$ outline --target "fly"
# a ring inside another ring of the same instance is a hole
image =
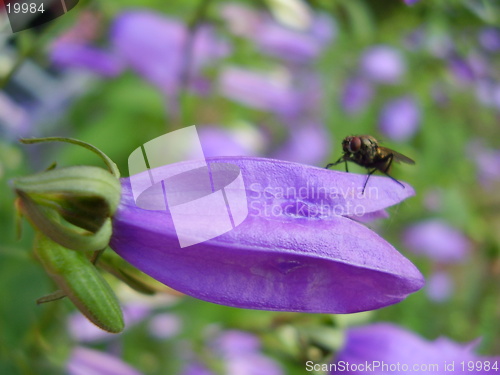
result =
[[[380,146],[378,142],[374,137],[367,135],[361,135],[359,136],[349,136],[344,139],[342,145],[344,154],[335,162],[329,164],[325,167],[328,169],[343,162],[345,163],[346,172],[348,172],[348,167],[347,162],[353,162],[369,170],[368,175],[363,187],[363,194],[370,176],[375,172],[380,171],[404,188],[404,185],[389,174],[390,168],[393,161],[401,162],[409,164],[415,164],[414,160],[391,149]]]

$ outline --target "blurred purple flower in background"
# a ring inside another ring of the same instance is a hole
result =
[[[421,0],[403,0],[406,5],[413,5],[420,1]]]
[[[283,145],[274,152],[271,156],[278,159],[315,165],[323,162],[330,153],[331,149],[331,138],[323,124],[316,123],[308,121],[290,129],[288,138]]]
[[[60,68],[82,68],[105,77],[114,77],[122,73],[126,64],[115,55],[105,50],[96,48],[89,45],[63,42],[54,45],[50,52],[50,58],[55,65]]]
[[[257,127],[250,125],[246,126],[242,124],[237,127],[230,129],[214,125],[203,125],[197,127],[199,137],[203,146],[203,150],[205,157],[222,156],[257,156],[263,152],[267,145],[268,141],[266,137],[261,133]]]
[[[487,107],[493,107],[500,111],[500,83],[491,79],[481,79],[476,82],[475,87],[476,97],[479,103]]]
[[[454,76],[459,82],[467,84],[473,82],[476,77],[473,69],[467,60],[461,57],[457,56],[452,56],[448,61],[449,68],[451,72]]]
[[[78,312],[76,312],[68,317],[68,330],[72,338],[81,343],[90,343],[112,339],[116,339],[117,335],[105,331],[99,328],[88,320],[85,316]],[[134,325],[142,321],[149,316],[152,310],[151,307],[141,303],[130,303],[123,306],[122,307],[126,329],[128,329]]]
[[[197,362],[192,362],[185,366],[181,373],[181,375],[215,375],[214,373],[209,370],[204,366],[201,364]]]
[[[258,48],[264,53],[288,61],[302,63],[308,62],[317,59],[327,43],[332,41],[335,31],[335,25],[331,17],[325,14],[317,14],[313,20],[309,29],[304,31],[300,30],[295,30],[280,24],[273,20],[269,19],[261,24],[257,33],[252,36]]]
[[[437,271],[427,278],[426,283],[424,290],[427,294],[430,300],[434,301],[439,303],[447,301],[452,294],[454,287],[454,283],[451,277],[447,272],[443,271]]]
[[[467,344],[459,344],[445,337],[441,337],[433,341],[428,341],[401,327],[388,323],[376,323],[368,326],[354,327],[348,329],[344,348],[337,355],[335,364],[342,362],[360,366],[377,363],[381,366],[372,370],[378,375],[406,374],[425,375],[431,373],[441,375],[462,373],[462,368],[459,367],[461,362],[476,361],[498,361],[500,358],[482,357],[474,353],[477,341]],[[337,367],[337,371],[333,368],[332,374],[366,374],[373,371],[341,371]],[[475,374],[489,374],[487,370],[482,367],[483,371],[475,368]],[[438,368],[434,368],[430,371],[428,365],[437,364]],[[454,365],[454,369],[444,367],[447,363],[448,366]],[[387,368],[381,368],[382,364],[386,364]]]
[[[188,28],[181,21],[169,18],[148,10],[135,10],[122,13],[115,19],[111,29],[110,38],[115,50],[135,71],[167,94],[175,94],[179,88],[186,69],[190,68],[190,77],[196,76],[202,67],[226,56],[229,52],[229,45],[216,36],[211,28],[203,25],[197,28],[192,43],[192,54],[186,54],[189,39]],[[185,61],[187,55],[191,55],[191,61]]]
[[[478,38],[480,43],[483,48],[489,52],[496,52],[500,51],[500,29],[493,27],[485,27],[480,30]]]
[[[105,76],[116,76],[128,65],[144,78],[157,87],[164,93],[171,96],[176,94],[189,68],[189,88],[205,93],[207,81],[200,85],[201,78],[200,71],[203,67],[209,65],[229,54],[229,45],[217,36],[209,26],[202,25],[196,29],[196,34],[190,37],[188,27],[180,21],[149,10],[132,10],[123,12],[114,19],[110,32],[110,40],[112,47],[109,51],[94,46],[90,44],[92,40],[88,38],[82,38],[72,29],[54,44],[51,51],[51,58],[57,66],[85,68]],[[190,45],[193,53],[186,53]],[[187,56],[190,56],[190,61],[185,61]],[[188,42],[192,37],[192,43]]]
[[[222,19],[226,22],[226,26],[231,33],[237,36],[248,38],[257,33],[263,21],[263,14],[248,6],[233,2],[232,2],[222,4],[219,10]]]
[[[390,46],[384,45],[378,45],[370,47],[364,51],[360,59],[360,64],[359,69],[362,76],[374,82],[391,84],[398,83],[404,75],[406,71],[406,64],[400,51]]]
[[[182,328],[182,322],[179,316],[175,314],[171,313],[161,313],[156,315],[152,317],[148,325],[149,331],[152,336],[160,340],[168,339],[174,337],[180,333]]]
[[[467,146],[467,154],[470,155],[476,166],[478,179],[481,184],[487,187],[493,183],[500,180],[500,150],[487,147],[482,139],[474,139]],[[500,85],[499,87],[499,95],[500,93]]]
[[[260,341],[258,337],[249,333],[241,331],[232,330],[223,332],[211,342],[212,349],[223,361],[226,375],[258,375],[262,374],[269,375],[282,375],[284,373],[279,364],[272,359],[264,355],[261,351]]]
[[[388,178],[372,177],[365,195],[359,194],[366,176],[327,170],[278,160],[243,157],[208,158],[211,172],[218,171],[222,176],[232,171],[231,164],[239,167],[246,186],[248,217],[236,228],[213,239],[184,248],[180,246],[169,211],[149,211],[138,208],[134,201],[128,179],[123,180],[122,201],[114,218],[114,228],[110,247],[130,263],[147,274],[181,292],[210,302],[243,308],[286,311],[347,313],[374,309],[398,302],[423,286],[423,278],[418,270],[389,244],[368,228],[343,216],[362,215],[383,209],[415,194],[409,184],[403,189]],[[163,167],[166,174],[183,172],[188,165],[180,163]],[[200,216],[200,221],[206,220],[207,213]],[[143,173],[144,178],[150,181],[148,173]],[[192,227],[199,225],[193,218]]]
[[[66,366],[68,375],[89,375],[93,374],[97,375],[142,375],[139,371],[124,362],[119,358],[109,354],[100,351],[82,347],[76,347],[73,350]]]
[[[336,33],[336,24],[330,15],[323,13],[314,14],[309,26],[305,29],[293,28],[280,23],[268,14],[237,3],[230,3],[222,5],[221,14],[231,31],[236,35],[244,37],[252,41],[260,51],[270,56],[294,63],[307,63],[317,58],[328,43],[332,41]]]
[[[50,47],[49,54],[51,60],[58,68],[78,68],[87,70],[105,77],[113,77],[118,75],[124,70],[124,62],[114,54],[104,49],[95,47],[91,45],[100,35],[101,17],[97,12],[83,11],[79,16],[75,25],[67,30],[54,41]]]
[[[443,207],[442,203],[443,199],[443,191],[439,188],[432,188],[425,192],[425,193],[423,201],[423,204],[426,209],[431,212],[437,212],[441,211]]]
[[[430,219],[413,225],[407,228],[403,234],[403,241],[406,247],[414,253],[418,255],[422,255],[442,264],[456,263],[465,261],[468,257],[471,250],[471,244],[468,238],[462,232],[440,219]]]
[[[301,111],[302,107],[300,97],[293,87],[288,77],[282,77],[261,72],[253,71],[237,67],[226,67],[221,71],[220,80],[220,93],[230,99],[250,107],[288,117],[294,117]]]
[[[231,375],[281,375],[285,374],[278,362],[262,353],[260,339],[256,336],[248,332],[233,330],[229,330],[220,332],[205,343],[204,354],[204,359],[218,364],[215,366],[221,370],[216,374]],[[182,375],[214,375],[208,368],[203,361],[190,359],[189,363],[182,372]]]
[[[344,85],[343,90],[341,96],[341,104],[344,111],[350,114],[358,113],[364,110],[371,101],[374,94],[374,90],[372,84],[365,79],[358,77],[353,77],[348,79]]]
[[[418,130],[420,123],[420,110],[415,100],[410,95],[396,99],[394,99],[385,104],[381,111],[379,119],[379,127],[381,132],[390,139],[395,141],[402,142],[406,141],[412,137]]]

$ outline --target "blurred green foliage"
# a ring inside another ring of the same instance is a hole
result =
[[[342,84],[353,71],[362,50],[368,46],[382,43],[405,49],[404,38],[417,28],[423,28],[431,34],[448,36],[465,52],[476,42],[468,33],[484,25],[498,25],[500,18],[499,4],[495,1],[425,0],[411,8],[398,1],[356,0],[343,1],[309,0],[310,4],[332,14],[338,22],[338,36],[316,65],[325,87],[321,116],[325,121],[335,145],[327,162],[337,159],[340,153],[340,139],[349,134],[378,134],[377,119],[381,106],[388,98],[409,93],[415,96],[422,111],[421,128],[412,141],[401,144],[389,141],[384,144],[416,159],[416,166],[402,166],[395,169],[395,176],[412,184],[418,193],[415,197],[392,209],[390,218],[377,224],[377,231],[414,262],[424,275],[429,275],[433,266],[429,260],[418,258],[406,252],[401,242],[401,233],[407,225],[425,218],[440,217],[461,230],[473,241],[473,254],[468,262],[449,267],[456,284],[455,291],[449,302],[438,304],[429,300],[424,291],[419,291],[401,303],[361,316],[362,321],[390,321],[407,327],[430,340],[443,335],[460,342],[467,342],[482,336],[481,354],[500,354],[500,297],[498,292],[500,279],[500,209],[499,181],[489,188],[478,184],[475,165],[468,154],[468,142],[475,138],[483,139],[489,147],[500,149],[499,110],[479,105],[471,89],[456,84],[441,60],[423,51],[405,51],[408,70],[403,84],[381,88],[368,108],[356,116],[344,114],[339,101]],[[101,164],[97,158],[90,157],[87,151],[65,145],[43,146],[22,146],[7,140],[0,140],[0,312],[0,374],[60,374],[70,347],[74,345],[65,328],[65,320],[71,309],[67,300],[37,307],[34,300],[53,290],[53,286],[31,254],[32,229],[24,222],[21,241],[16,239],[14,196],[8,184],[9,179],[45,168],[57,159],[58,165]],[[267,126],[278,139],[283,136],[284,128],[261,112],[248,109],[219,97],[200,98],[189,95],[185,98],[184,118],[176,123],[169,118],[161,92],[129,72],[115,79],[98,81],[80,99],[69,106],[60,122],[47,127],[65,135],[84,140],[103,150],[117,163],[123,175],[127,175],[127,159],[130,152],[145,142],[183,125],[212,123],[231,128],[238,118],[253,123],[269,120]],[[219,306],[185,297],[176,306],[159,308],[180,315],[184,325],[180,336],[162,341],[151,339],[144,321],[119,336],[125,359],[146,374],[175,374],[183,365],[179,352],[188,347],[203,352],[203,341],[208,327],[250,330],[263,338],[266,353],[279,360],[290,374],[303,374],[305,358],[319,354],[308,340],[317,327],[335,329],[356,320],[355,316],[339,317],[243,310]],[[108,23],[117,12],[129,7],[148,7],[189,22],[198,0],[158,1],[109,0],[105,2],[81,1],[79,8],[91,7],[102,11]],[[47,28],[42,37],[30,30],[13,36],[14,43],[28,43],[37,62],[47,66],[45,53],[48,41],[74,22],[80,10],[76,9]],[[231,61],[249,67],[264,67],[271,61],[240,40],[234,40]],[[432,212],[425,208],[424,200],[427,193],[435,189],[442,191],[439,210]],[[447,103],[440,106],[431,94],[436,81],[446,87]],[[300,337],[296,344],[289,342],[288,348],[279,337],[289,328]],[[217,11],[217,1],[213,1],[208,18],[224,33]],[[498,67],[500,56],[492,56]],[[39,37],[45,43],[33,45]],[[352,171],[364,173],[361,168]]]

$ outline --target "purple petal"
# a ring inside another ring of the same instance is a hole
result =
[[[453,292],[454,286],[453,281],[448,273],[444,272],[436,272],[427,279],[425,290],[430,300],[441,303],[447,301]]]
[[[371,102],[373,95],[374,91],[372,85],[367,80],[360,78],[356,78],[349,79],[344,86],[341,99],[341,104],[344,110],[348,113],[357,113],[365,109],[367,105]]]
[[[111,247],[126,260],[152,277],[177,290],[200,299],[231,306],[268,310],[338,313],[347,313],[378,308],[398,302],[423,286],[423,279],[418,270],[389,244],[369,229],[341,215],[364,214],[386,208],[414,194],[413,190],[408,184],[403,188],[388,178],[372,177],[363,196],[361,192],[366,176],[351,174],[270,159],[240,157],[208,158],[214,180],[234,169],[231,165],[239,166],[246,187],[248,216],[240,225],[226,233],[208,241],[181,248],[174,229],[171,213],[167,211],[149,211],[138,208],[134,202],[128,178],[123,180],[122,202],[114,219],[114,230]],[[193,161],[160,167],[160,173],[175,174],[190,170]],[[212,212],[206,212],[201,203],[197,210],[200,222],[205,222]],[[149,181],[149,173],[134,176]],[[195,234],[198,219],[194,218],[191,226]],[[198,188],[196,184],[192,184],[194,191]]]
[[[265,74],[234,67],[223,69],[220,78],[220,87],[222,95],[255,109],[271,112],[285,116],[295,116],[301,111],[301,102],[299,97],[290,85],[275,78]]]
[[[69,43],[56,43],[52,48],[50,52],[50,57],[52,61],[56,66],[64,68],[83,68],[106,77],[113,77],[118,75],[124,70],[124,62],[113,54],[104,50],[83,44]]]
[[[406,5],[413,5],[420,1],[421,0],[403,0]]]
[[[392,140],[400,142],[408,140],[415,134],[419,127],[420,123],[420,111],[417,104],[413,98],[407,96],[388,102],[383,108],[380,115],[379,124],[380,129],[383,134]]]
[[[348,217],[354,220],[358,221],[362,223],[369,223],[373,221],[381,219],[385,219],[389,217],[389,213],[385,210],[380,210],[378,211],[370,212],[363,215],[357,215],[359,216],[353,215],[349,215]]]
[[[82,347],[77,347],[72,352],[67,364],[68,375],[87,375],[91,374],[108,375],[141,375],[141,373],[118,358],[103,352]]]
[[[406,247],[416,254],[425,256],[437,262],[446,263],[462,262],[467,258],[471,249],[471,243],[463,233],[449,225],[445,221],[437,219],[433,219],[424,221],[410,227],[404,232],[403,239]]]
[[[432,369],[432,373],[438,375],[444,375],[452,373],[460,373],[459,363],[463,361],[485,360],[487,357],[481,357],[472,352],[470,345],[462,345],[443,337],[431,342],[425,340],[413,333],[395,325],[387,323],[379,323],[366,326],[350,328],[347,333],[345,347],[338,353],[335,364],[348,363],[352,365],[369,364],[377,363],[379,367],[372,368],[368,371],[332,371],[331,374],[364,374],[372,372],[381,375],[387,375],[397,373],[409,373],[417,375],[429,374],[429,368],[424,368],[425,365],[438,364],[438,369]],[[455,363],[455,372],[449,368],[445,368],[445,364],[449,364]],[[401,366],[397,370],[388,366],[399,364]],[[381,367],[384,362],[387,366],[385,369]],[[407,368],[403,368],[406,364]]]
[[[396,83],[400,81],[406,70],[406,65],[400,51],[392,47],[383,45],[380,45],[371,47],[364,52],[361,58],[360,65],[360,70],[363,76],[375,82],[386,83]]]

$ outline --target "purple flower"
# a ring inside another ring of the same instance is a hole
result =
[[[495,358],[481,357],[474,353],[476,342],[467,344],[460,344],[452,341],[445,337],[441,337],[433,341],[428,341],[405,329],[389,323],[377,323],[372,325],[350,328],[347,332],[345,346],[337,355],[336,362],[331,365],[331,374],[364,374],[371,373],[379,375],[406,374],[422,375],[431,373],[438,375],[442,375],[462,373],[461,362],[476,361],[499,361],[500,357]],[[351,369],[343,372],[339,365],[350,363]],[[474,374],[489,374],[486,370],[482,371],[476,370]],[[428,365],[438,365],[430,371]],[[373,366],[370,368],[364,368],[368,364]]]
[[[471,244],[467,237],[461,232],[444,221],[439,219],[431,219],[411,226],[403,233],[403,240],[406,247],[416,254],[425,256],[437,262],[445,264],[448,263],[462,262],[467,258],[471,249]]]
[[[413,5],[420,1],[421,0],[403,0],[406,5]]]
[[[405,62],[400,52],[396,49],[392,47],[384,45],[378,45],[369,48],[363,52],[360,62],[360,73],[366,78],[374,82],[394,84],[400,81],[406,70]]]
[[[485,27],[480,31],[479,36],[479,41],[482,47],[486,50],[490,52],[496,52],[500,51],[500,29],[492,27]]]
[[[110,246],[123,258],[147,274],[177,290],[200,299],[229,306],[268,310],[337,313],[348,313],[374,309],[396,303],[423,286],[423,278],[418,269],[372,230],[344,216],[365,214],[383,209],[415,194],[408,184],[404,189],[386,177],[371,177],[364,195],[360,192],[367,176],[340,172],[277,160],[245,157],[207,158],[213,180],[225,187],[221,180],[234,180],[234,167],[238,166],[246,189],[248,217],[234,229],[210,240],[181,248],[174,227],[171,211],[148,211],[137,207],[133,198],[129,179],[123,179],[122,201],[114,218],[114,230]],[[197,165],[194,161],[161,166],[154,174],[176,175]],[[203,224],[214,214],[205,210],[201,200],[196,210],[198,216],[189,216],[192,233],[196,237],[198,221]],[[149,173],[134,176],[134,180],[144,178],[144,184],[150,184]],[[234,189],[225,194],[241,195],[241,190]],[[189,185],[195,194],[199,186],[193,183]],[[214,231],[217,221],[212,219]]]
[[[341,104],[344,111],[350,114],[357,113],[363,111],[372,99],[374,91],[371,83],[364,79],[359,77],[355,77],[348,80],[347,81],[344,86],[341,97]]]
[[[448,273],[443,271],[439,271],[432,274],[428,279],[426,285],[425,290],[430,300],[437,302],[444,302],[449,299],[453,291],[454,285],[453,281]]]
[[[188,28],[178,20],[166,18],[159,14],[146,10],[124,12],[116,18],[113,24],[110,38],[116,51],[136,72],[168,94],[175,93],[180,84],[186,64],[185,58],[188,39]],[[209,27],[201,26],[193,37],[191,58],[190,65],[191,73],[195,72],[204,66],[227,55],[228,51],[228,45],[216,37]]]
[[[67,371],[68,375],[87,375],[91,374],[108,375],[141,375],[141,373],[118,358],[106,353],[99,351],[82,347],[76,347],[72,352],[67,364]]]
[[[279,115],[292,117],[297,115],[302,108],[300,98],[292,86],[291,83],[273,76],[262,73],[235,67],[230,67],[223,70],[220,77],[220,88],[222,95],[248,106],[254,108],[261,110],[275,113]]]
[[[408,96],[389,101],[383,108],[380,114],[379,123],[380,131],[391,140],[402,142],[411,138],[417,132],[420,122],[420,111],[417,104],[413,98]]]

